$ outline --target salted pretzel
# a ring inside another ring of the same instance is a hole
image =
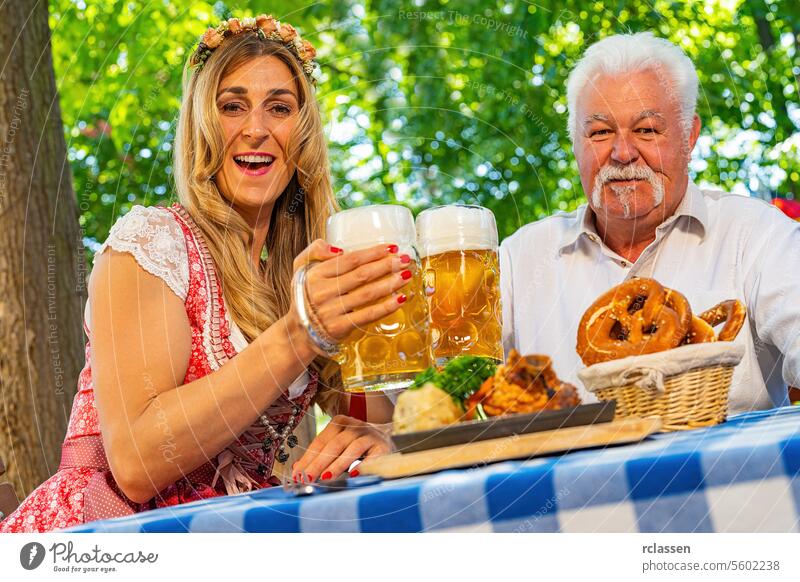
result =
[[[675,309],[681,317],[684,317],[684,313],[688,312],[690,316],[690,322],[688,331],[680,343],[680,345],[692,344],[716,341],[716,335],[712,327],[699,317],[692,314],[691,308],[687,299],[683,294],[673,289],[665,288],[667,295],[667,299],[665,303],[668,307]]]
[[[713,327],[704,320],[697,316],[693,315],[688,333],[680,345],[695,344],[713,342],[717,340]]]
[[[577,352],[587,366],[601,362],[637,355],[652,353],[674,348],[681,343],[689,330],[692,316],[691,309],[685,297],[676,291],[666,289],[653,279],[637,278],[625,282],[611,289],[599,297],[585,312],[579,325],[577,339]]]
[[[665,305],[673,310],[677,313],[679,318],[683,321],[692,317],[692,312],[691,307],[686,297],[681,293],[676,290],[665,287],[664,288],[666,294]]]
[[[708,324],[712,328],[724,322],[725,324],[717,336],[717,341],[733,341],[737,336],[743,325],[746,315],[746,308],[740,301],[733,299],[724,301],[700,314],[699,317]]]

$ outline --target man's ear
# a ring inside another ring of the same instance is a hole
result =
[[[693,118],[692,125],[689,136],[687,146],[687,158],[690,158],[693,150],[699,137],[701,129],[701,120],[699,115],[695,114]]]

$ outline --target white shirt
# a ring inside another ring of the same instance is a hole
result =
[[[503,336],[506,352],[515,347],[522,354],[538,353],[551,356],[558,377],[577,386],[585,403],[597,400],[582,387],[576,373],[584,366],[575,349],[578,324],[584,312],[601,293],[633,276],[650,277],[685,294],[696,314],[724,300],[737,298],[747,306],[748,317],[735,342],[745,345],[745,356],[735,370],[730,395],[729,413],[768,408],[788,404],[786,384],[800,386],[800,223],[792,221],[776,208],[760,200],[714,191],[702,191],[691,181],[677,212],[658,227],[655,238],[633,265],[605,246],[595,230],[592,211],[584,205],[571,214],[560,213],[523,227],[501,244],[500,259],[504,330]]]

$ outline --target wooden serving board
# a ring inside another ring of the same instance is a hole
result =
[[[657,418],[642,418],[630,417],[611,422],[564,428],[487,440],[410,453],[396,453],[372,459],[366,459],[358,466],[361,474],[379,475],[384,478],[397,478],[430,473],[447,469],[477,466],[504,460],[529,458],[549,454],[607,445],[638,442],[661,428],[661,420]]]

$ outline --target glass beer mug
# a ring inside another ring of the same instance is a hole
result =
[[[398,255],[408,254],[416,266],[413,270],[414,276],[399,292],[407,295],[407,301],[394,313],[362,328],[354,330],[341,344],[337,360],[340,365],[345,392],[386,391],[409,387],[417,374],[432,365],[427,305],[424,296],[419,256],[416,250],[416,234],[413,216],[407,207],[393,205],[372,205],[343,211],[330,216],[327,225],[327,242],[346,251],[360,250],[379,244],[398,244]]]
[[[502,315],[499,286],[498,236],[494,215],[490,210],[479,206],[461,205],[446,205],[425,210],[417,216],[418,245],[422,259],[423,274],[429,307],[433,351],[437,365],[443,365],[449,360],[461,355],[471,355],[491,358],[499,362],[503,360],[502,335]]]

